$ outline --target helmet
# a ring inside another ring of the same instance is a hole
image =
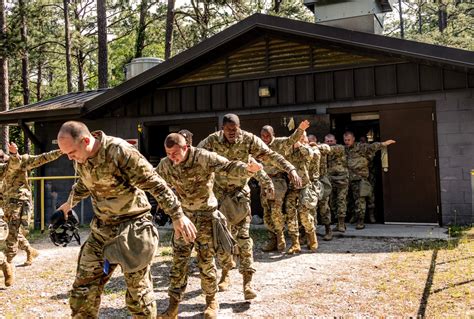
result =
[[[76,213],[72,209],[68,213],[68,219],[66,220],[64,219],[64,215],[61,210],[57,210],[51,217],[50,222],[49,229],[49,233],[51,241],[57,246],[61,246],[65,247],[74,239],[78,242],[79,246],[81,244],[80,240],[79,229],[79,219]]]

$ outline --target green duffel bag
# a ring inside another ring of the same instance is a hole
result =
[[[246,190],[242,189],[243,190],[236,190],[231,193],[226,193],[220,205],[219,210],[226,218],[228,222],[232,225],[236,225],[239,223],[251,213],[250,208],[250,197]]]
[[[321,199],[326,198],[327,198],[331,195],[332,189],[331,181],[330,180],[328,176],[324,176],[320,178],[321,186],[322,184],[322,189],[321,193],[322,193]]]
[[[368,180],[364,179],[363,178],[360,182],[359,189],[360,197],[367,197],[371,195],[372,191],[372,186]]]
[[[237,243],[233,237],[231,233],[227,227],[227,221],[224,215],[220,212],[216,210],[216,211],[212,213],[213,242],[214,246],[216,252],[221,253],[225,253],[233,255],[236,251],[237,246],[236,245]]]
[[[339,175],[337,176],[330,176],[330,178],[332,185],[337,186],[344,186],[349,184],[349,179],[348,175]]]

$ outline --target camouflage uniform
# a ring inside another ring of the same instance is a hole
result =
[[[28,172],[33,169],[59,158],[62,154],[60,150],[55,150],[35,156],[26,154],[20,156],[18,154],[10,156],[9,163],[9,169],[5,172],[2,190],[4,205],[4,220],[8,223],[9,233],[6,242],[6,249],[5,253],[9,262],[15,257],[19,248],[26,251],[29,256],[32,249],[28,241],[22,233],[22,228],[27,231],[32,210],[32,196],[30,184],[28,181]]]
[[[109,271],[105,273],[103,269],[108,267],[103,254],[104,244],[118,235],[120,225],[127,222],[139,225],[146,221],[151,220],[150,206],[144,191],[151,193],[157,200],[160,206],[174,220],[180,218],[183,214],[179,201],[163,179],[156,173],[151,165],[135,148],[122,139],[107,136],[101,131],[92,133],[99,142],[100,146],[98,153],[84,163],[75,163],[79,180],[74,184],[68,200],[73,208],[82,199],[91,196],[95,215],[91,223],[91,233],[81,248],[76,275],[69,301],[73,317],[80,318],[97,318],[102,293],[105,285],[110,278],[117,265],[110,265]],[[127,287],[126,302],[128,309],[134,317],[141,317],[152,318],[156,317],[156,307],[150,270],[150,264],[144,268],[135,272],[123,273]]]
[[[382,149],[382,143],[377,142],[370,144],[357,142],[350,147],[345,147],[346,153],[349,173],[350,189],[352,194],[352,198],[354,202],[354,214],[358,220],[364,220],[366,207],[366,198],[372,190],[368,181],[369,173],[369,169],[368,165],[375,152]],[[362,186],[366,189],[361,189]]]
[[[284,232],[285,220],[282,210],[285,197],[288,188],[284,172],[272,165],[265,165],[264,168],[265,172],[271,177],[275,191],[274,199],[269,200],[264,192],[262,192],[260,197],[262,206],[264,210],[264,222],[270,232],[276,234]],[[289,137],[278,137],[273,139],[268,145],[270,149],[285,157],[290,153],[293,146],[301,137],[305,131],[299,128]]]
[[[371,185],[371,191],[369,195],[366,199],[367,209],[367,211],[371,217],[371,222],[375,222],[375,195],[376,175],[376,171],[374,163],[375,152],[371,152],[373,153],[368,156],[369,163],[368,167],[369,169],[369,175],[368,180]]]
[[[258,137],[241,129],[241,132],[234,143],[228,143],[222,131],[213,133],[199,143],[198,147],[213,151],[225,157],[230,160],[239,160],[246,163],[249,161],[250,156],[260,161],[265,165],[273,165],[286,172],[296,169],[280,155],[270,150],[266,144]],[[250,223],[250,190],[248,184],[248,178],[243,177],[239,178],[229,178],[224,174],[216,174],[216,182],[214,186],[214,190],[220,203],[226,193],[232,193],[237,190],[242,191],[247,200],[247,210],[249,215],[236,225],[231,225],[231,231],[238,244],[239,249],[240,261],[239,272],[244,273],[254,273],[255,269],[253,265],[253,241],[249,234]],[[219,260],[224,269],[228,269],[232,268],[232,256],[224,254],[219,254]]]
[[[346,215],[347,205],[347,199],[349,180],[349,175],[347,165],[347,160],[344,146],[340,145],[331,145],[331,151],[328,155],[327,160],[328,168],[328,172],[332,186],[332,190],[330,198],[330,207],[333,214],[335,216],[339,219],[344,219]]]
[[[302,188],[296,188],[292,183],[290,185],[286,199],[285,205],[287,217],[288,231],[291,237],[298,236],[298,216],[307,234],[315,232],[314,216],[313,212],[317,205],[317,194],[311,182],[310,171],[309,171],[313,157],[314,151],[308,146],[302,145],[296,149],[293,149],[286,158],[296,167],[298,175],[302,178]]]
[[[225,158],[207,150],[189,147],[186,157],[182,163],[175,166],[169,158],[162,158],[156,170],[170,186],[174,188],[181,202],[185,214],[197,227],[197,236],[194,243],[187,243],[181,238],[173,240],[173,261],[170,273],[170,280],[169,295],[180,301],[187,285],[188,273],[188,265],[193,247],[196,246],[198,268],[200,269],[201,285],[203,291],[206,296],[213,296],[217,292],[216,271],[214,260],[216,253],[216,247],[214,247],[212,222],[212,213],[217,210],[218,203],[213,191],[214,173],[233,175],[242,178],[248,178],[253,175],[248,172],[244,163],[240,162],[230,162]]]
[[[318,210],[321,217],[321,224],[325,225],[329,225],[331,222],[331,214],[329,208],[329,200],[332,188],[328,173],[327,159],[328,155],[331,151],[330,145],[325,144],[318,144],[313,146],[313,150],[316,150],[320,153],[319,176],[313,174],[313,183],[317,183],[318,179],[319,180],[321,187],[317,210]]]

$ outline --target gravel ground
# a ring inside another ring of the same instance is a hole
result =
[[[430,317],[467,317],[474,316],[474,245],[468,240],[449,247],[432,245],[418,248],[411,240],[403,239],[360,238],[336,238],[330,242],[320,241],[320,247],[317,253],[310,253],[305,250],[301,254],[292,256],[275,253],[262,253],[259,248],[263,242],[261,229],[252,231],[255,242],[255,264],[257,271],[254,277],[254,286],[259,296],[251,302],[244,302],[242,290],[242,276],[235,269],[231,275],[232,285],[230,290],[219,294],[220,307],[219,318],[306,317],[375,317],[424,315]],[[15,259],[17,281],[13,287],[5,288],[0,283],[0,318],[59,318],[68,317],[70,312],[67,299],[75,274],[75,267],[79,248],[76,243],[66,248],[53,246],[44,235],[34,241],[34,246],[40,250],[40,255],[31,267],[22,267],[25,257],[22,251]],[[152,268],[156,297],[159,311],[163,311],[168,304],[167,289],[170,263],[169,230],[160,230],[164,243]],[[117,271],[106,286],[101,305],[100,318],[128,317],[125,306],[125,286],[121,272]],[[202,317],[205,300],[200,291],[200,282],[197,268],[192,266],[185,300],[181,303],[179,316],[183,318]],[[88,230],[82,230],[82,239],[86,238]]]

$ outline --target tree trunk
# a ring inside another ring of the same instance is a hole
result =
[[[84,91],[85,87],[84,80],[84,54],[82,49],[77,47],[76,52],[77,68],[78,76],[77,80],[78,84],[78,91],[80,92]],[[75,30],[78,35],[81,36],[81,32],[80,25],[78,22],[80,18],[78,5],[77,0],[74,3],[74,8]]]
[[[170,59],[171,55],[173,36],[174,14],[174,12],[175,0],[168,0],[167,13],[166,23],[165,44],[165,60]]]
[[[42,93],[41,89],[42,84],[43,62],[41,58],[38,59],[37,68],[37,74],[36,93],[36,97],[37,101],[41,101],[42,97]],[[42,55],[42,49],[40,48],[39,53],[40,58]]]
[[[145,43],[146,20],[147,11],[148,7],[148,0],[142,0],[140,5],[140,9],[139,24],[137,29],[137,33],[135,47],[135,53],[133,57],[138,58],[143,56],[143,51]]]
[[[72,80],[71,54],[71,39],[69,27],[69,8],[68,6],[69,0],[63,0],[63,13],[64,17],[65,37],[65,44],[66,72],[67,88],[67,92],[69,93],[73,91]]]
[[[438,21],[439,31],[442,32],[446,29],[447,25],[447,7],[445,4],[441,3],[439,4],[438,15]]]
[[[28,45],[27,22],[27,9],[25,8],[25,4],[24,0],[20,0],[18,1],[20,16],[20,25],[21,41],[23,45],[22,56],[22,81],[23,105],[28,105],[30,102],[29,76],[29,58]]]
[[[97,12],[98,34],[98,84],[99,88],[108,88],[108,73],[107,42],[107,28],[106,5],[106,1],[97,1]]]
[[[8,60],[3,51],[0,54],[0,111],[5,111],[9,110],[9,95],[8,72]],[[7,24],[5,10],[5,0],[0,0],[0,41],[3,42],[7,37]],[[8,151],[7,144],[9,140],[9,134],[8,125],[0,125],[0,142],[5,150],[3,151]]]
[[[404,24],[403,15],[402,2],[403,1],[399,0],[399,11],[400,29],[400,36],[403,40],[404,36]]]
[[[280,7],[282,0],[274,0],[274,12],[277,13],[280,11]]]

